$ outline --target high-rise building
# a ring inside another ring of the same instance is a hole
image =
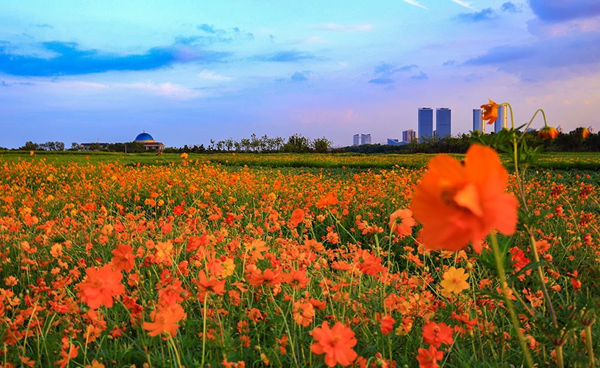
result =
[[[447,108],[436,108],[436,132],[438,137],[442,138],[451,136],[451,109]]]
[[[361,145],[370,144],[371,144],[371,134],[361,134]]]
[[[503,105],[498,107],[498,117],[495,123],[495,129],[494,129],[496,133],[501,131],[502,129],[507,128],[507,106]]]
[[[433,134],[433,108],[418,108],[418,139],[425,138],[431,138]]]
[[[485,132],[485,127],[483,121],[483,115],[482,110],[483,109],[479,108],[477,109],[473,109],[473,125],[472,132],[476,131]]]
[[[358,146],[360,143],[360,136],[359,134],[355,134],[354,136],[353,134],[353,146]]]
[[[402,141],[405,142],[409,143],[415,139],[416,139],[416,133],[413,129],[409,129],[402,132]]]

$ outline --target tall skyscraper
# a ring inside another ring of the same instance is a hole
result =
[[[433,134],[433,108],[418,108],[418,139],[425,138],[431,138]]]
[[[498,107],[498,117],[495,123],[495,132],[500,132],[503,128],[507,128],[507,107],[508,106],[504,105]]]
[[[370,144],[371,144],[371,134],[361,134],[361,145]]]
[[[416,133],[413,129],[409,129],[402,132],[402,141],[405,142],[409,143],[415,139],[416,139]]]
[[[447,108],[436,108],[436,132],[439,138],[450,137],[451,135],[451,109]]]
[[[479,109],[473,109],[473,126],[472,131],[477,131],[484,132],[483,114],[481,108],[477,108]]]
[[[358,146],[360,143],[360,136],[359,134],[355,134],[354,136],[353,134],[353,146]]]

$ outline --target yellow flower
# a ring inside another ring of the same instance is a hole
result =
[[[452,294],[457,294],[461,293],[464,289],[469,289],[469,283],[465,280],[467,280],[470,274],[466,274],[464,268],[455,269],[457,268],[452,267],[443,274],[443,280],[441,281],[442,291],[442,295],[448,297]]]

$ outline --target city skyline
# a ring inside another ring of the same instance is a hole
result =
[[[271,0],[241,0],[235,3],[204,1],[175,3],[159,0],[150,3],[139,0],[92,2],[58,0],[53,2],[5,0],[0,5],[0,147],[17,148],[27,141],[120,142],[146,129],[170,146],[209,144],[209,140],[240,139],[254,134],[287,137],[296,133],[312,138],[326,136],[337,146],[347,145],[348,137],[368,126],[373,143],[380,143],[418,125],[414,112],[420,106],[442,106],[452,109],[452,135],[472,131],[472,110],[491,98],[498,102],[512,102],[518,126],[528,120],[537,108],[544,108],[551,126],[562,125],[567,132],[580,126],[600,128],[596,110],[600,95],[600,5],[596,0],[562,1],[528,0],[501,1],[413,0],[383,0],[371,5],[358,0],[319,2],[312,0],[282,5]],[[543,125],[540,119],[532,127],[538,129]]]

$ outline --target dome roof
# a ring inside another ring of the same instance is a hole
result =
[[[141,141],[154,141],[154,138],[149,134],[145,132],[138,134],[134,141],[136,141],[140,142]]]

